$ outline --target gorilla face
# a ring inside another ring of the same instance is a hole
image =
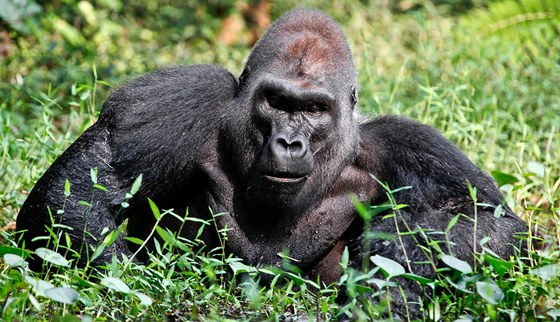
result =
[[[276,79],[266,79],[259,84],[255,91],[252,107],[252,121],[258,132],[258,136],[263,138],[261,150],[252,170],[252,184],[257,184],[262,188],[274,190],[277,196],[291,197],[305,185],[308,178],[312,175],[315,163],[315,154],[320,151],[323,141],[321,137],[328,129],[331,124],[332,112],[336,104],[332,95],[320,88],[310,85],[305,88],[288,81],[280,81]]]
[[[283,22],[273,26],[255,47],[240,78],[239,105],[247,117],[239,129],[230,129],[230,136],[247,138],[247,142],[234,141],[233,151],[245,151],[246,155],[239,155],[235,158],[244,163],[239,166],[246,182],[246,202],[269,211],[276,209],[281,212],[302,212],[315,205],[312,201],[321,199],[332,187],[344,167],[353,161],[359,144],[358,126],[354,116],[356,100],[355,72],[349,49],[343,36],[335,23],[311,25],[300,25],[300,18],[297,13],[283,17]],[[306,15],[322,15],[318,21],[324,21],[325,17],[320,13],[306,11]]]
[[[269,81],[260,84],[255,95],[256,99],[253,108],[253,120],[255,124],[262,124],[259,128],[267,139],[261,155],[258,167],[264,176],[272,182],[293,183],[303,182],[313,169],[314,155],[321,142],[320,135],[326,131],[331,123],[333,109],[336,105],[334,98],[327,92],[319,88],[302,88],[289,82]]]

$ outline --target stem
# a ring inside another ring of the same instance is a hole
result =
[[[167,212],[166,210],[160,217],[161,218],[157,219],[151,231],[147,237],[145,239],[142,244],[136,251],[129,259],[123,269],[125,272],[127,268],[132,261],[139,253],[143,248],[145,248],[148,242],[153,236],[161,220]]]
[[[89,216],[93,207],[94,198],[95,194],[95,188],[92,189],[91,197],[88,209],[86,213],[84,227],[83,231],[82,240],[79,252],[80,257],[82,256],[82,252],[84,247],[84,245],[86,242],[87,229],[89,218]],[[87,256],[88,260],[85,262],[89,262],[89,253]]]

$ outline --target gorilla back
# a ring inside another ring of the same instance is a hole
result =
[[[128,218],[128,235],[146,239],[154,221],[147,199],[151,198],[160,208],[189,209],[189,215],[208,220],[212,212],[224,214],[216,218],[218,229],[228,228],[226,250],[250,264],[281,265],[280,252],[286,252],[307,275],[320,275],[325,282],[335,281],[341,273],[338,263],[343,247],[349,245],[352,265],[359,268],[363,258],[376,254],[394,259],[416,274],[432,275],[432,267],[422,264],[426,258],[410,234],[402,236],[402,242],[364,239],[364,224],[357,215],[351,196],[366,204],[378,204],[387,201],[387,194],[373,177],[392,188],[411,186],[395,194],[396,202],[409,205],[399,213],[397,222],[376,217],[366,226],[375,231],[396,234],[421,227],[430,231],[442,231],[456,214],[465,214],[448,234],[451,240],[445,251],[472,262],[477,242],[484,237],[490,237],[488,245],[498,256],[509,257],[518,243],[515,234],[528,228],[503,202],[503,198],[492,179],[468,160],[456,147],[431,128],[400,117],[384,116],[364,121],[357,111],[356,74],[349,47],[339,27],[330,17],[313,10],[291,11],[274,24],[255,46],[239,79],[221,67],[208,65],[168,68],[140,77],[112,93],[105,103],[98,121],[68,148],[37,183],[21,210],[17,220],[18,229],[26,231],[24,239],[27,247],[33,249],[42,245],[44,239],[33,239],[47,234],[45,227],[50,225],[49,208],[55,220],[71,228],[67,232],[84,259],[89,248],[80,245],[98,245],[103,239],[102,232],[105,228],[114,229],[124,218]],[[97,259],[98,263],[108,261],[112,255],[131,252],[122,236]],[[142,185],[125,210],[119,207],[135,178],[143,174]],[[97,168],[99,181],[108,191],[93,190],[89,174],[91,168]],[[207,228],[201,238],[211,247],[219,245],[216,234]],[[191,223],[182,229],[186,237],[194,237],[199,227]],[[478,207],[470,198],[468,183],[477,188]],[[71,182],[71,194],[65,198],[63,188],[66,178]],[[494,217],[494,208],[503,204],[503,215]],[[79,201],[92,199],[91,209]],[[413,286],[406,295],[418,296]],[[470,219],[476,212],[478,225]]]

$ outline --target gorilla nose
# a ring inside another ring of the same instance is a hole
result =
[[[286,133],[279,133],[271,145],[271,152],[278,157],[287,158],[298,159],[302,158],[306,155],[307,151],[307,144],[303,136],[299,135],[291,136]]]

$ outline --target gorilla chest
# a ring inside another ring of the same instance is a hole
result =
[[[368,181],[369,189],[355,190],[354,184],[367,181],[351,180],[351,186],[346,182],[338,181],[331,191],[323,197],[310,208],[300,212],[282,211],[283,207],[262,205],[257,206],[251,205],[251,200],[246,200],[243,186],[238,187],[230,181],[218,177],[212,180],[216,185],[206,191],[205,200],[215,214],[220,214],[214,217],[219,229],[227,229],[226,249],[235,256],[240,257],[250,264],[257,265],[266,264],[280,266],[287,258],[296,265],[303,268],[309,268],[326,256],[341,239],[344,234],[357,217],[356,211],[351,199],[352,194],[356,195],[363,200],[367,199],[367,195],[354,193],[354,191],[370,191],[373,186]],[[288,204],[284,209],[291,209]]]

